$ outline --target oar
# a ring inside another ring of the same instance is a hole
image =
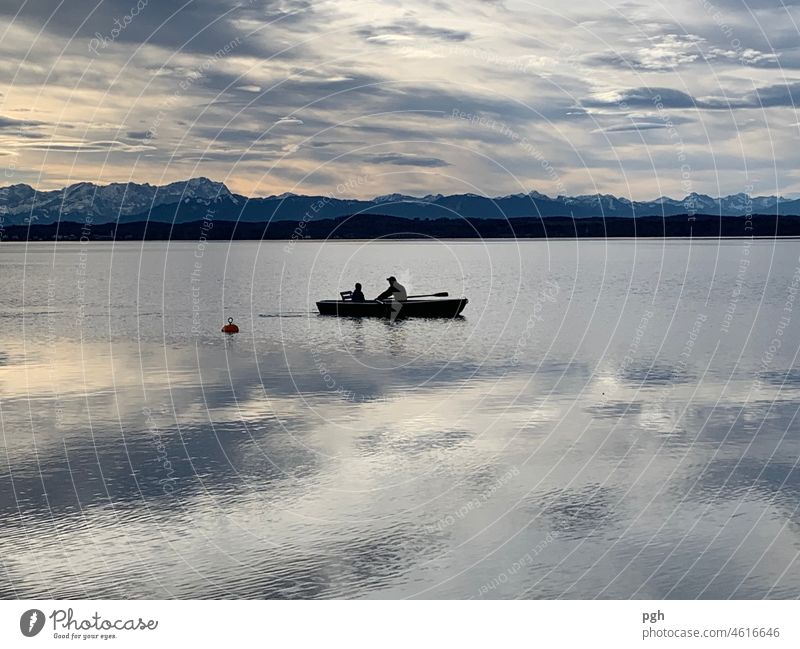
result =
[[[446,292],[439,292],[439,293],[420,295],[414,295],[408,296],[409,299],[413,298],[436,297],[448,297],[450,293]]]

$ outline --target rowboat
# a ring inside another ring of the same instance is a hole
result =
[[[425,318],[453,318],[459,315],[468,303],[467,298],[453,298],[449,299],[410,299],[400,302],[388,300],[384,301],[374,301],[356,302],[348,300],[324,300],[315,302],[320,314],[342,317],[361,317],[404,318],[410,317]]]

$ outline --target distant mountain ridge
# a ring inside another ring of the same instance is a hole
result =
[[[146,183],[114,183],[105,185],[81,182],[58,190],[38,191],[25,183],[0,188],[0,217],[4,225],[45,224],[66,221],[121,222],[154,221],[168,223],[184,223],[205,219],[252,222],[287,221],[315,221],[357,214],[379,214],[413,219],[468,218],[500,219],[522,217],[569,217],[573,218],[671,216],[690,213],[729,216],[741,216],[751,214],[800,215],[800,199],[785,199],[779,196],[750,196],[742,193],[716,198],[704,194],[692,193],[680,200],[662,196],[652,201],[635,201],[607,194],[551,197],[534,191],[491,198],[475,194],[429,195],[418,197],[401,194],[390,194],[366,200],[292,194],[254,198],[233,194],[223,183],[200,177],[159,186]]]

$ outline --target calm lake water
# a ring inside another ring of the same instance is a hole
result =
[[[302,242],[289,249],[284,242],[188,243],[0,244],[0,426],[0,596],[28,598],[333,598],[795,598],[800,590],[800,364],[800,241],[593,241],[544,242]],[[441,291],[470,298],[462,319],[387,321],[326,318],[313,313],[315,299],[332,298],[361,280],[369,298],[381,291],[392,273],[414,293]],[[238,337],[218,333],[228,315],[242,327]]]

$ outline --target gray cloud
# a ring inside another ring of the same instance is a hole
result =
[[[317,149],[340,146],[356,146],[363,145],[363,142],[349,141],[345,140],[321,141],[316,141],[312,140],[312,141],[307,142],[304,146]]]
[[[238,38],[242,40],[241,53],[257,55],[277,55],[277,50],[270,46],[271,39],[246,37],[251,30],[244,29],[236,22],[246,19],[258,19],[267,33],[274,29],[290,29],[319,16],[308,0],[257,0],[245,2],[238,0],[177,0],[173,2],[160,2],[151,0],[139,11],[136,0],[104,0],[88,6],[79,2],[64,2],[56,5],[48,0],[27,0],[21,6],[16,2],[0,2],[0,15],[28,25],[38,30],[46,25],[45,30],[76,40],[85,39],[87,50],[91,39],[109,39],[107,47],[98,49],[101,56],[124,44],[140,44],[146,41],[150,44],[186,52],[209,53]],[[293,56],[292,52],[284,52],[281,57]]]
[[[403,166],[434,167],[445,167],[451,164],[439,158],[392,152],[392,153],[371,154],[364,157],[364,160],[373,164],[387,164]]]
[[[644,87],[623,90],[608,98],[596,97],[586,99],[581,102],[584,106],[592,108],[606,108],[610,107],[623,108],[651,108],[660,106],[667,109],[679,109],[692,108],[712,110],[782,107],[796,107],[800,98],[800,81],[793,81],[782,84],[776,84],[755,89],[751,92],[701,98],[697,98],[683,91],[661,87],[648,88]]]
[[[42,125],[45,123],[43,122],[35,120],[24,120],[3,116],[0,115],[0,129],[21,129],[27,127],[33,127]]]
[[[643,88],[625,89],[608,98],[598,97],[584,99],[580,102],[584,107],[599,108],[616,107],[646,108],[653,109],[659,101],[665,108],[691,108],[698,107],[697,101],[691,96],[685,92],[669,88],[661,87]]]
[[[739,66],[744,65],[754,67],[787,67],[797,63],[791,56],[781,58],[785,53],[771,44],[765,52],[756,47],[757,34],[741,33],[741,37],[724,38],[726,32],[719,28],[717,32],[706,30],[704,35],[675,32],[679,26],[659,25],[655,29],[668,31],[651,35],[643,34],[635,39],[637,47],[590,54],[581,57],[581,63],[590,66],[605,66],[631,70],[654,72],[672,71],[680,67],[701,64],[705,66],[725,64]]]
[[[665,34],[657,37],[643,38],[640,47],[634,50],[590,55],[583,58],[583,62],[590,65],[610,65],[637,70],[658,71],[671,70],[680,66],[708,59],[700,47],[703,39],[697,36],[689,34]]]
[[[41,142],[19,143],[17,146],[34,151],[61,152],[72,153],[98,153],[121,152],[130,153],[152,150],[156,147],[140,144],[133,145],[128,143],[113,140],[105,141],[63,141],[51,140],[46,142]]]
[[[379,44],[392,42],[392,37],[400,36],[408,38],[419,37],[458,42],[464,41],[470,38],[470,33],[465,31],[433,26],[421,23],[417,20],[412,18],[405,18],[384,26],[368,26],[355,30],[361,37],[371,42]]]
[[[782,106],[795,108],[800,100],[800,81],[794,81],[783,84],[776,84],[756,89],[754,92],[746,94],[738,100],[735,105],[738,107],[750,107],[754,108],[761,107],[775,107]]]
[[[786,7],[796,6],[800,5],[800,0],[714,0],[713,4],[717,5],[724,8],[728,11],[746,13],[749,17],[749,12],[753,10],[772,10],[784,13]]]
[[[664,123],[632,122],[633,123],[604,127],[597,130],[600,132],[612,133],[631,132],[638,132],[648,130],[656,130],[665,128]]]

